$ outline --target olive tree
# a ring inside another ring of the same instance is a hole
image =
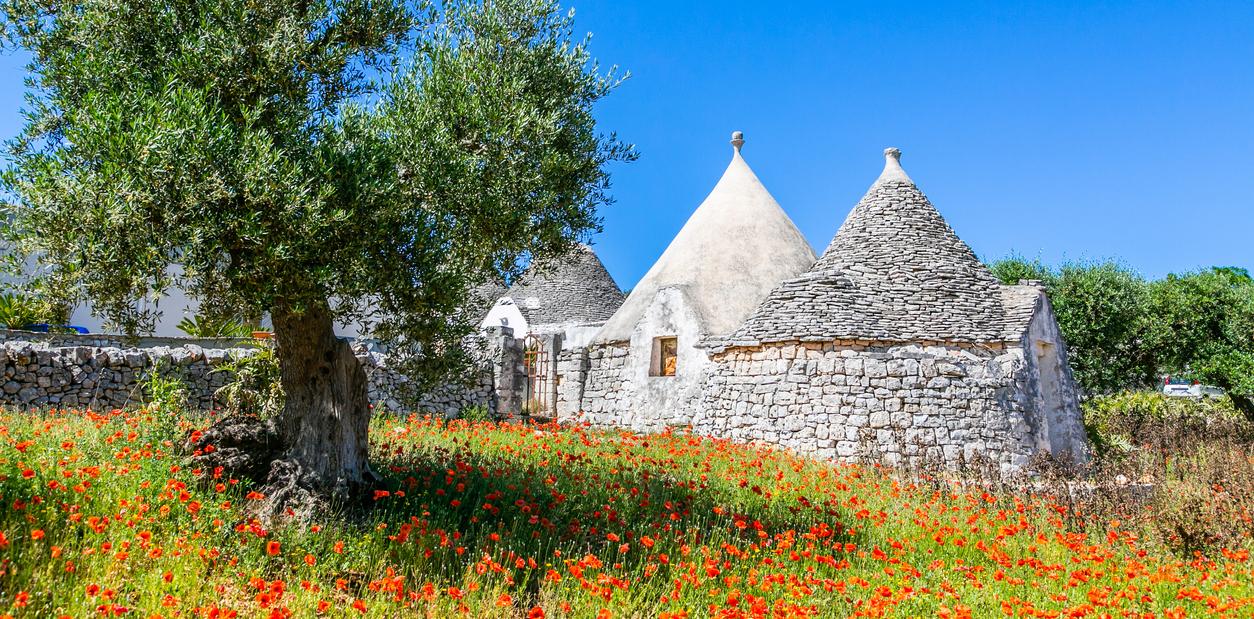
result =
[[[367,459],[368,408],[364,370],[333,329],[335,321],[373,323],[377,337],[404,342],[430,373],[454,369],[473,322],[466,308],[476,283],[514,276],[526,262],[557,256],[599,226],[597,208],[608,201],[607,163],[633,158],[633,149],[596,128],[591,108],[620,82],[590,59],[586,39],[572,39],[572,17],[550,0],[450,0],[433,4],[400,0],[3,0],[4,39],[31,54],[24,130],[9,142],[10,233],[15,247],[36,258],[67,301],[89,300],[111,321],[135,333],[154,319],[148,301],[179,285],[210,312],[272,317],[286,403],[273,419],[223,421],[197,437],[203,465],[222,465],[258,480],[270,514],[321,508],[328,496],[353,496],[374,481]]]

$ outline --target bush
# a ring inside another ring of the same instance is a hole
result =
[[[1237,269],[1217,268],[1183,275],[1171,275],[1150,285],[1148,309],[1149,317],[1145,344],[1153,353],[1160,369],[1165,373],[1179,374],[1186,373],[1203,381],[1224,388],[1242,413],[1254,423],[1254,282],[1247,273]]]
[[[221,366],[218,371],[231,373],[231,379],[215,392],[215,397],[229,412],[250,414],[266,417],[272,416],[281,411],[285,401],[285,396],[281,383],[281,373],[278,358],[272,345],[261,345],[254,354],[236,359]]]
[[[11,329],[21,329],[28,325],[39,322],[38,310],[32,300],[25,296],[12,293],[0,294],[0,323]]]
[[[988,265],[993,274],[1004,284],[1016,285],[1023,280],[1032,280],[1046,282],[1052,278],[1052,272],[1038,260],[1029,260],[1019,254],[1015,253],[1010,256],[993,262]]]
[[[1125,266],[1112,261],[1067,263],[1054,270],[1038,262],[1013,255],[989,264],[991,271],[1005,284],[1016,284],[1022,279],[1039,280],[1044,284],[1054,309],[1060,330],[1067,345],[1069,360],[1076,379],[1085,394],[1092,395],[1111,393],[1119,390],[1148,386],[1157,380],[1154,354],[1143,344],[1148,322],[1148,288],[1145,280]]]
[[[1254,427],[1226,397],[1197,399],[1168,397],[1160,393],[1143,391],[1123,393],[1091,399],[1084,404],[1086,425],[1099,454],[1090,477],[1097,491],[1083,501],[1082,510],[1090,521],[1141,520],[1153,528],[1163,544],[1188,557],[1194,552],[1236,548],[1254,534]]]
[[[141,380],[139,384],[146,406],[157,421],[159,435],[167,439],[172,439],[178,435],[178,416],[189,407],[189,391],[186,382],[164,363],[160,363],[149,370]]]
[[[53,304],[35,295],[10,292],[0,294],[0,324],[10,329],[23,329],[30,325],[40,323],[61,323],[68,322],[68,310]]]
[[[1254,454],[1249,445],[1221,443],[1200,446],[1192,454],[1177,454],[1155,492],[1150,508],[1158,533],[1165,544],[1185,556],[1200,552],[1238,548],[1254,536],[1254,461]]]
[[[251,336],[254,326],[238,318],[226,317],[211,317],[203,315],[198,315],[190,318],[185,317],[177,324],[178,328],[191,337],[214,338],[218,337],[225,338],[246,338]]]
[[[1168,396],[1156,391],[1130,391],[1088,399],[1083,405],[1085,422],[1090,438],[1103,456],[1117,457],[1138,449],[1169,450],[1192,444],[1200,440],[1225,436],[1239,439],[1254,434],[1254,425],[1247,422],[1228,397],[1194,399]]]
[[[462,408],[459,413],[458,418],[470,422],[486,422],[494,420],[491,412],[487,406],[479,405]]]

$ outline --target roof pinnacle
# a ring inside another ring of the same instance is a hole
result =
[[[890,180],[901,181],[911,183],[913,182],[905,172],[900,163],[900,159],[902,152],[899,148],[893,147],[889,147],[884,150],[885,160],[885,168],[877,181],[886,181]]]
[[[732,138],[730,142],[738,153],[740,151],[745,142],[744,135],[742,131],[734,131],[732,134]]]

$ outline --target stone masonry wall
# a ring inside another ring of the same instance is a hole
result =
[[[215,369],[232,359],[250,353],[244,349],[205,349],[193,344],[176,348],[160,347],[146,349],[90,346],[59,346],[27,341],[6,341],[0,349],[4,380],[0,404],[21,407],[89,407],[97,410],[115,408],[142,401],[141,379],[158,363],[178,373],[189,387],[191,404],[203,409],[213,408],[213,392],[227,383],[227,375]]]
[[[570,379],[563,375],[563,384],[567,389],[559,389],[558,419],[564,422],[586,421],[595,425],[606,426],[623,425],[621,412],[627,405],[625,398],[629,391],[629,348],[625,344],[596,346],[586,349],[586,360],[581,360],[583,381],[581,402],[576,406],[570,398],[574,392],[569,385]]]
[[[104,410],[143,402],[145,398],[142,387],[143,378],[156,367],[183,380],[188,387],[191,404],[204,411],[216,407],[214,393],[229,381],[229,373],[221,367],[230,361],[252,354],[255,349],[247,347],[211,348],[189,342],[197,341],[218,345],[219,340],[171,339],[183,342],[181,346],[120,347],[121,339],[91,335],[85,336],[34,334],[9,332],[10,339],[0,344],[0,405],[24,408],[35,407],[74,407]],[[385,357],[359,349],[357,355],[367,374],[369,399],[375,407],[395,412],[415,412],[453,415],[470,406],[484,406],[495,413],[498,401],[497,385],[501,382],[488,369],[469,385],[453,384],[414,397],[407,388],[408,378],[387,366]],[[229,339],[228,343],[248,343]]]
[[[589,360],[589,353],[587,347],[577,347],[563,350],[558,355],[556,365],[556,371],[559,378],[557,385],[556,415],[558,419],[574,419],[582,407],[590,367]]]
[[[1024,381],[1032,381],[1019,348],[997,349],[936,343],[912,344],[878,344],[870,342],[837,342],[826,344],[788,344],[730,350],[714,356],[718,369],[709,381],[693,430],[699,434],[776,444],[822,457],[879,461],[889,464],[921,463],[927,460],[952,464],[981,455],[1008,470],[1025,465],[1033,450],[1035,428],[1029,424],[1023,402]]]
[[[414,394],[409,386],[410,380],[403,374],[386,366],[386,358],[378,353],[368,353],[358,352],[357,357],[362,363],[367,376],[368,399],[377,411],[400,413],[416,412],[422,414],[433,414],[449,417],[457,416],[463,409],[471,407],[483,407],[490,411],[495,411],[496,401],[493,380],[490,373],[480,373],[469,385],[459,384],[444,385],[426,393]]]

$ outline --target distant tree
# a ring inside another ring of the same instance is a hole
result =
[[[1212,270],[1218,273],[1230,276],[1237,282],[1254,283],[1254,279],[1246,268],[1228,266],[1223,267],[1213,267]]]
[[[6,42],[30,51],[30,89],[24,129],[10,144],[11,166],[4,181],[15,199],[9,232],[25,254],[37,256],[67,298],[88,297],[111,321],[135,331],[154,319],[136,304],[177,284],[212,312],[272,318],[286,401],[280,413],[264,422],[230,420],[207,431],[198,445],[216,447],[207,461],[255,478],[268,499],[259,511],[305,513],[368,489],[373,477],[368,461],[366,377],[348,345],[334,336],[333,321],[376,323],[375,336],[407,344],[431,374],[451,370],[464,360],[462,337],[474,331],[467,300],[473,285],[516,276],[526,260],[558,256],[599,225],[596,207],[608,201],[606,163],[633,157],[630,147],[597,133],[591,107],[618,84],[591,60],[585,41],[571,40],[572,17],[551,0],[312,0],[300,2],[241,0],[0,0]]]
[[[1065,263],[1055,275],[1047,279],[1050,298],[1068,346],[1069,357],[1076,375],[1086,394],[1095,395],[1151,384],[1156,380],[1153,361],[1143,343],[1148,286],[1143,278],[1129,269],[1115,262]]]
[[[1254,281],[1244,269],[1221,267],[1182,275],[1171,275],[1149,285],[1147,346],[1152,350],[1160,369],[1165,372],[1185,375],[1224,388],[1242,413],[1254,421]]]
[[[1047,284],[1053,276],[1052,272],[1038,260],[1029,260],[1021,255],[1013,253],[1011,255],[993,262],[988,265],[993,274],[1004,284],[1015,285],[1024,280],[1036,280]]]
[[[1143,337],[1146,326],[1147,285],[1143,278],[1122,265],[1111,261],[1065,264],[1055,271],[1036,260],[1029,260],[1017,254],[991,263],[989,267],[1003,283],[1016,284],[1021,280],[1040,280],[1045,287],[1055,312],[1076,380],[1086,395],[1097,395],[1150,384],[1155,380],[1153,357],[1144,345]]]

